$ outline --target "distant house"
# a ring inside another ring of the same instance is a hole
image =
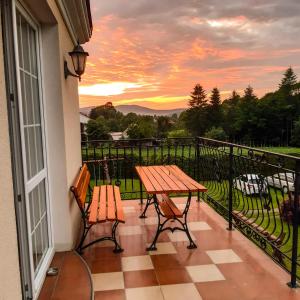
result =
[[[80,115],[80,127],[81,137],[81,141],[86,141],[87,139],[86,129],[88,121],[91,120],[90,118],[81,112],[79,113]]]
[[[123,132],[111,132],[109,133],[114,141],[115,141],[128,138],[128,134],[127,136],[126,130]]]

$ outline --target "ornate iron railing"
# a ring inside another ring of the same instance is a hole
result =
[[[109,171],[112,182],[120,186],[123,199],[142,199],[146,197],[139,180],[134,169],[135,165],[176,164],[189,175],[202,183],[208,188],[208,192],[201,197],[220,214],[228,220],[230,230],[236,228],[261,248],[279,264],[291,274],[291,286],[296,287],[296,280],[300,275],[298,248],[300,244],[298,229],[300,214],[299,204],[300,168],[300,158],[283,155],[244,146],[203,138],[175,138],[162,140],[152,139],[112,141],[91,141],[82,143],[82,160],[88,164],[94,184],[101,184],[105,182],[105,173],[101,163],[105,158],[109,160]]]

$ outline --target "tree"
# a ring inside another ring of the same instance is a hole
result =
[[[234,90],[233,90],[232,94],[228,99],[224,100],[222,104],[223,118],[223,127],[226,133],[231,141],[235,140],[237,135],[238,129],[236,126],[236,122],[238,117],[238,112],[239,108],[238,108],[241,98],[238,93]]]
[[[205,137],[208,138],[224,141],[226,141],[228,137],[222,127],[212,127],[210,130],[205,133]]]
[[[189,105],[192,108],[196,108],[194,107],[200,108],[205,107],[207,106],[207,102],[205,90],[203,88],[200,84],[196,84],[190,96]]]
[[[167,136],[168,131],[170,131],[174,123],[175,122],[171,120],[170,117],[166,116],[160,116],[156,118],[157,124],[157,136],[163,138]]]
[[[155,136],[156,131],[156,127],[154,122],[154,118],[151,116],[140,116],[137,123],[133,123],[129,126],[127,130],[127,134],[130,139],[134,139],[151,138]]]
[[[219,88],[213,88],[210,98],[209,116],[210,122],[210,126],[218,126],[222,124],[222,119],[221,102],[220,93],[218,89]]]
[[[284,77],[282,79],[280,84],[279,85],[279,90],[282,91],[285,96],[290,96],[292,93],[293,89],[297,83],[297,77],[292,68],[293,67],[289,67],[284,73]]]
[[[105,119],[101,116],[95,120],[91,119],[87,124],[87,128],[86,130],[88,137],[89,140],[94,140],[109,139],[109,137],[110,137],[108,133],[109,131],[105,123]]]
[[[292,135],[292,141],[291,139],[292,145],[299,147],[300,147],[300,116],[297,121],[294,122],[294,129]]]
[[[117,111],[110,101],[108,102],[104,105],[98,106],[94,108],[90,111],[89,117],[92,119],[96,120],[99,116],[103,116],[106,119],[110,119],[114,118],[114,119],[123,117],[123,114]]]

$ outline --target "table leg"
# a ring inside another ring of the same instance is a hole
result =
[[[185,232],[190,242],[190,245],[186,247],[189,249],[193,249],[198,247],[197,246],[194,242],[190,235],[187,223],[187,214],[190,206],[192,194],[190,191],[188,197],[187,201],[186,206],[183,212],[184,222],[182,223],[183,229]]]
[[[158,221],[158,225],[156,233],[153,241],[149,247],[145,249],[148,251],[152,251],[157,250],[156,245],[157,240],[161,232],[163,231],[163,227],[168,220],[166,220],[162,223],[160,223],[160,217],[161,213],[159,209],[159,205],[158,204],[156,195],[154,193],[153,198],[153,203],[155,207],[155,209],[157,213]]]
[[[154,200],[154,196],[148,195],[147,198],[146,205],[142,213],[139,217],[140,218],[147,218],[146,213],[147,210],[150,205],[154,204]],[[153,201],[151,201],[152,199]]]

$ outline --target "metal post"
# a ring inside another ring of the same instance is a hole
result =
[[[298,221],[299,215],[299,208],[300,186],[300,160],[296,161],[295,183],[294,203],[293,204],[293,226],[292,255],[291,276],[291,282],[288,283],[288,286],[292,288],[296,288],[300,286],[297,283],[297,267],[298,245],[298,227],[299,219]]]
[[[232,222],[233,196],[233,170],[233,145],[230,145],[229,162],[229,190],[228,201],[229,199],[228,208],[228,218],[229,226],[227,229],[230,231],[234,230],[233,229]]]
[[[142,163],[142,146],[140,141],[139,143],[139,164],[141,167]],[[141,179],[139,179],[140,185],[140,203],[142,206],[143,202],[143,194],[142,187],[142,183]]]
[[[199,183],[200,179],[200,148],[199,137],[196,137],[196,159],[197,175],[197,180]],[[200,199],[200,193],[198,190],[197,195],[197,200],[199,203]]]

